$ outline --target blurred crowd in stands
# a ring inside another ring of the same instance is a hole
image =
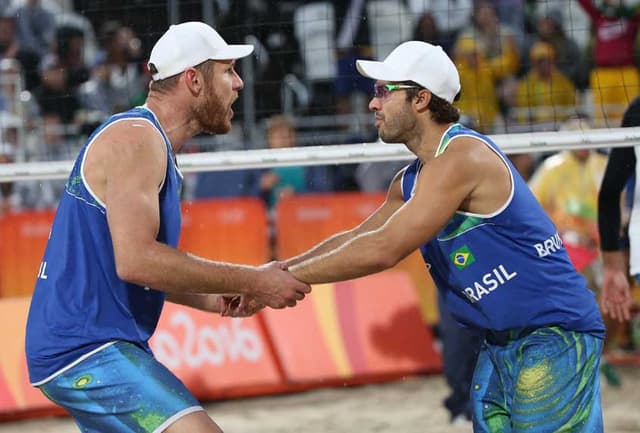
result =
[[[356,58],[384,58],[400,41],[416,39],[442,45],[459,67],[463,91],[459,103],[464,123],[486,133],[558,130],[567,119],[587,116],[594,127],[618,127],[623,110],[640,90],[637,65],[638,0],[412,0],[280,1],[271,0],[194,2],[54,0],[0,0],[0,161],[47,161],[72,159],[89,132],[108,115],[144,102],[149,79],[145,64],[151,44],[165,30],[171,15],[181,21],[207,19],[228,41],[256,43],[256,57],[238,65],[252,109],[242,97],[237,101],[236,122],[241,123],[228,137],[197,137],[187,150],[200,151],[375,141],[377,137],[367,106],[372,94],[372,82],[356,73]],[[294,192],[383,189],[399,164],[388,163],[243,173],[203,174],[201,178],[218,176],[231,186],[221,192],[218,182],[198,182],[195,175],[185,190],[186,198],[234,195],[259,195],[271,206],[279,195]],[[62,190],[61,181],[3,185],[0,210],[54,207]],[[513,158],[527,178],[541,159],[535,155]],[[284,139],[277,138],[282,130],[291,135]]]

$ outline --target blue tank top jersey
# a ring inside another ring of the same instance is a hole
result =
[[[33,385],[41,384],[98,350],[118,340],[133,342],[149,351],[148,340],[154,331],[162,309],[165,297],[163,292],[125,282],[117,276],[112,241],[107,222],[105,205],[93,194],[84,177],[83,168],[86,153],[96,138],[109,126],[121,121],[135,119],[148,122],[162,134],[167,150],[167,168],[164,181],[159,187],[160,226],[157,240],[174,247],[178,244],[181,223],[180,206],[180,194],[182,176],[174,163],[175,159],[169,141],[153,113],[145,107],[137,108],[112,116],[96,129],[80,152],[73,168],[58,206],[32,299],[26,328],[26,351],[30,380]]]
[[[462,136],[473,137],[491,148],[507,164],[512,180],[512,194],[502,208],[487,216],[458,211],[436,236],[420,248],[424,260],[445,303],[458,322],[470,328],[498,331],[513,329],[557,325],[565,329],[590,333],[600,338],[604,337],[604,325],[593,293],[588,288],[584,279],[573,267],[556,229],[511,163],[489,138],[455,123],[444,134],[435,156],[442,154],[454,139]],[[402,190],[404,201],[408,201],[413,194],[417,177],[423,165],[417,158],[406,169],[402,179]]]

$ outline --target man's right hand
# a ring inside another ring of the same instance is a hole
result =
[[[276,309],[295,306],[298,301],[304,299],[305,295],[311,292],[311,288],[308,284],[301,282],[293,277],[288,271],[284,270],[281,264],[277,262],[271,262],[257,268],[259,275],[254,287],[250,288],[247,292],[257,302]]]
[[[631,316],[631,308],[633,304],[633,299],[631,295],[629,282],[626,273],[617,269],[610,269],[605,266],[604,274],[601,292],[601,306],[604,314],[608,315],[613,319],[621,322],[630,320]]]

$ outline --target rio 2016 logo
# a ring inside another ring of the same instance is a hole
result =
[[[229,322],[215,326],[197,326],[193,319],[188,313],[181,311],[175,311],[169,321],[171,329],[158,329],[151,343],[154,354],[158,360],[170,368],[178,368],[185,364],[190,368],[196,368],[206,364],[220,366],[228,362],[233,362],[243,359],[250,362],[256,362],[262,357],[264,350],[260,336],[253,329],[242,328],[243,319],[233,319]],[[182,328],[183,338],[178,338],[174,335],[180,332],[174,328]]]

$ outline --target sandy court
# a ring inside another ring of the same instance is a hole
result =
[[[325,433],[375,433],[379,432],[410,433],[458,433],[471,432],[470,427],[452,426],[448,423],[447,413],[442,409],[440,403],[447,391],[443,376],[420,376],[384,384],[344,388],[322,389],[298,394],[237,400],[206,404],[208,411],[227,433]],[[603,384],[603,402],[606,433],[640,433],[640,367],[626,367],[620,370],[623,381],[622,388],[612,388]],[[0,433],[78,433],[78,428],[67,418],[46,419],[0,424]]]

